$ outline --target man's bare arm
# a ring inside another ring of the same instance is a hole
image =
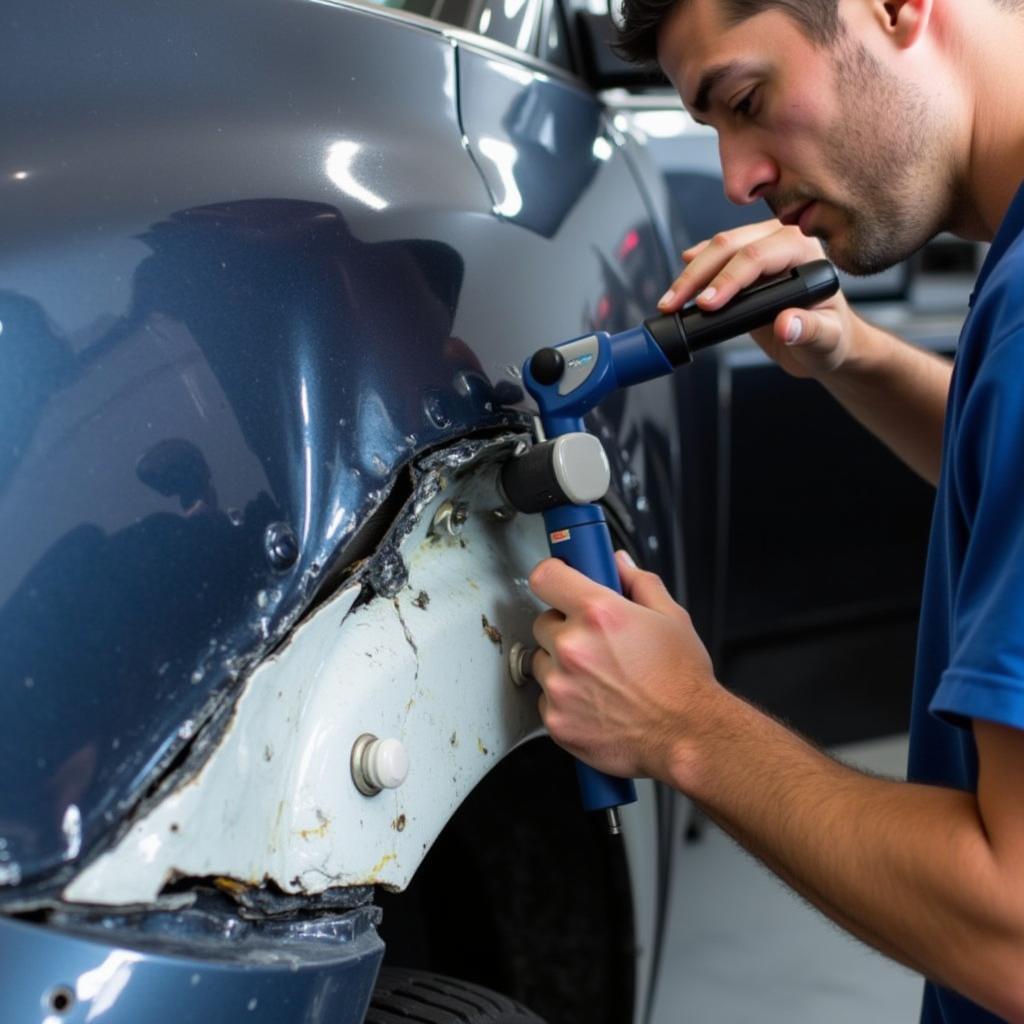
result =
[[[1019,968],[1024,949],[1024,815],[1012,792],[1024,769],[1024,736],[1015,730],[984,723],[976,725],[982,775],[977,796],[951,789],[895,782],[863,775],[827,758],[773,720],[725,692],[699,735],[683,741],[670,778],[729,832],[840,925],[889,956],[980,1003],[1008,1021],[1024,1021],[1024,981]]]
[[[685,610],[675,603],[655,574],[640,571],[619,554],[624,597],[600,586],[554,558],[543,561],[530,576],[531,589],[553,608],[535,620],[534,634],[541,648],[533,659],[533,671],[543,687],[539,710],[553,738],[587,763],[616,776],[656,777],[681,789],[808,899],[861,939],[1010,1020],[1024,1022],[1024,810],[1018,796],[1024,772],[1024,732],[979,722],[974,725],[981,763],[978,795],[945,788],[894,782],[863,775],[828,758],[787,729],[722,688]]]
[[[874,434],[911,468],[931,484],[937,484],[940,470],[943,427],[953,365],[943,357],[912,345],[861,320],[857,326],[862,338],[855,347],[856,355],[850,357],[839,371],[819,377],[820,382],[859,422]]]

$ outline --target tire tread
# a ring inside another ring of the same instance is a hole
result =
[[[544,1024],[543,1020],[514,1000],[479,985],[430,972],[408,968],[384,967],[380,971],[364,1024]]]

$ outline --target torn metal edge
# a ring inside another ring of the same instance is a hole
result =
[[[187,731],[180,727],[177,734],[182,742],[172,743],[152,769],[148,785],[118,806],[123,819],[88,850],[85,858],[73,860],[48,875],[25,886],[0,891],[0,913],[13,914],[67,907],[58,894],[70,881],[123,839],[136,822],[169,795],[195,778],[219,744],[234,718],[238,701],[252,673],[286,646],[295,626],[309,613],[305,606],[286,616],[275,630],[275,643],[244,658],[234,658],[229,675],[234,684],[211,695],[198,713],[189,719]],[[529,434],[507,431],[490,437],[464,438],[451,445],[433,451],[410,463],[414,489],[374,553],[360,564],[356,572],[339,579],[333,592],[361,583],[363,592],[341,622],[375,597],[394,598],[408,582],[408,569],[400,548],[422,519],[424,510],[451,482],[480,464],[495,462],[511,455]],[[192,905],[189,893],[162,893],[155,905],[163,909],[179,909]]]

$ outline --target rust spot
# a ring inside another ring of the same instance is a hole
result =
[[[179,832],[179,827],[178,823],[170,823],[170,831],[174,833]]]
[[[403,814],[392,822],[392,828],[398,832],[404,831],[406,824],[406,816]]]
[[[390,853],[384,855],[378,863],[371,869],[370,874],[371,879],[375,877],[389,862],[397,859],[397,855],[394,853]]]
[[[430,601],[430,597],[425,591],[421,590],[412,602],[413,605],[422,610],[426,610]]]
[[[482,615],[481,618],[483,631],[491,642],[498,646],[500,652],[502,648],[503,638],[502,634],[498,628],[489,623],[486,615]]]
[[[296,832],[301,838],[308,841],[311,838],[325,838],[330,825],[330,818],[329,820],[318,807],[315,812],[319,824],[316,828],[302,829]]]
[[[238,894],[246,891],[247,887],[246,885],[234,879],[225,877],[217,877],[213,880],[217,888],[230,894]]]

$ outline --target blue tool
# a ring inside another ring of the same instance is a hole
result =
[[[538,404],[543,437],[523,455],[505,464],[500,481],[509,502],[521,512],[543,512],[551,554],[596,581],[621,594],[611,537],[602,508],[596,502],[603,498],[610,483],[610,467],[600,440],[585,431],[584,416],[612,392],[671,373],[677,367],[691,363],[694,352],[769,324],[786,308],[814,306],[837,293],[840,283],[830,262],[821,259],[742,291],[722,309],[708,314],[693,305],[673,314],[650,318],[637,327],[612,335],[602,331],[538,350],[523,366],[525,386]],[[614,778],[576,762],[585,810],[605,810],[610,832],[621,832],[617,808],[637,799],[632,780]],[[512,675],[527,676],[533,652],[520,647],[512,652]]]

